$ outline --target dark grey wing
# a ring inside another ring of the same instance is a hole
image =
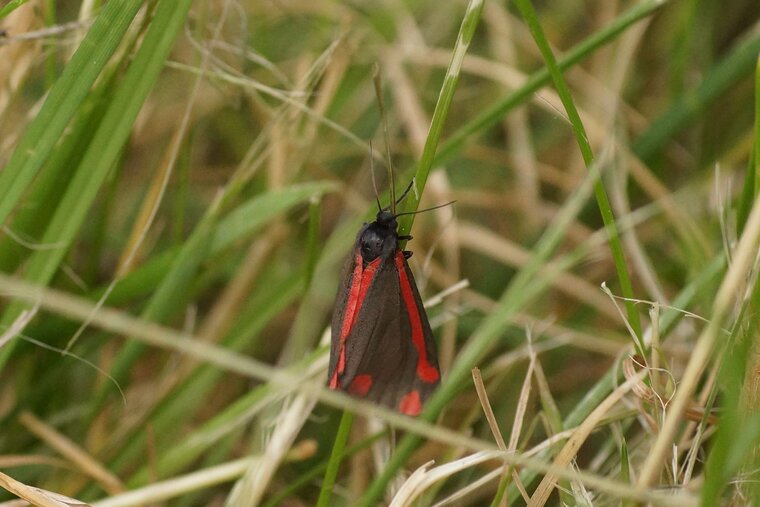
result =
[[[350,393],[412,415],[416,415],[415,402],[419,409],[438,383],[439,374],[434,339],[411,272],[401,252],[396,252],[399,259],[393,258],[384,260],[367,292],[364,302],[346,342],[346,367],[340,378],[340,386]],[[420,354],[412,339],[414,327],[424,340],[424,353],[426,364],[434,370],[435,378],[419,374]],[[410,318],[409,308],[418,315],[418,321],[415,327]],[[403,287],[411,293],[405,299]],[[405,270],[402,276],[398,270],[399,265]]]

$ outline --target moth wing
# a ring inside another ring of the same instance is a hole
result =
[[[357,369],[362,361],[371,362],[373,355],[382,353],[378,346],[383,340],[378,338],[379,331],[385,328],[399,332],[394,309],[397,305],[393,301],[398,290],[395,269],[391,261],[383,260],[378,267],[363,297],[358,300],[359,309],[350,325],[350,331],[345,340],[345,368],[339,375],[340,385],[346,389],[357,374]],[[332,330],[332,352],[330,372],[331,377],[337,365],[340,354],[340,337],[349,304],[350,295],[360,258],[357,254],[355,261],[348,264],[347,271],[353,270],[353,274],[347,272],[346,282],[333,315]],[[396,353],[402,352],[396,348]]]
[[[411,339],[407,338],[404,342],[407,349],[405,356],[413,358],[412,365],[405,365],[405,375],[401,383],[396,386],[393,405],[398,411],[412,415],[416,415],[422,410],[422,406],[440,382],[440,372],[438,360],[436,343],[413,274],[403,253],[399,251],[395,260],[396,266],[399,273],[399,279],[402,309],[399,313],[406,321],[404,325],[410,327]],[[402,307],[407,307],[405,312]]]
[[[340,339],[341,331],[350,294],[356,265],[356,248],[343,265],[342,271],[333,313],[331,325],[331,346],[328,373],[328,381],[333,375],[334,371],[337,366],[340,349]]]
[[[384,260],[373,278],[345,343],[345,368],[340,378],[340,386],[351,394],[371,400],[408,414],[415,415],[421,410],[421,405],[438,384],[439,376],[435,343],[412,273],[402,253],[398,251],[394,258]]]

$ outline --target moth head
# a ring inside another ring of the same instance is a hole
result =
[[[378,257],[389,258],[393,256],[398,246],[398,240],[396,231],[397,225],[396,219],[394,215],[388,211],[380,211],[377,215],[376,220],[364,228],[359,238],[359,244],[363,261],[370,262]]]
[[[386,228],[395,232],[398,225],[396,220],[396,216],[391,212],[387,210],[382,210],[377,213],[375,223],[384,228]]]

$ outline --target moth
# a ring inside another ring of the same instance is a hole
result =
[[[328,373],[328,386],[332,389],[345,391],[353,396],[381,404],[407,415],[416,416],[421,412],[424,403],[439,383],[440,377],[435,340],[408,261],[413,252],[400,249],[400,241],[411,239],[411,236],[399,236],[397,218],[405,213],[396,214],[393,196],[390,207],[379,209],[374,221],[363,226],[358,233],[350,256],[346,263],[338,290],[332,321],[331,352]],[[399,201],[409,192],[408,188]]]

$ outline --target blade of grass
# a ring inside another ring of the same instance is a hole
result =
[[[325,473],[317,503],[317,507],[329,507],[332,492],[341,462],[344,454],[344,450],[350,434],[350,430],[353,422],[353,414],[348,411],[344,411],[342,415],[338,430]]]
[[[753,149],[748,164],[747,172],[737,207],[737,231],[740,235],[744,228],[751,208],[758,194],[760,194],[760,178],[758,178],[758,168],[760,165],[760,58],[756,59],[755,78],[755,102],[754,129],[754,138]]]
[[[100,74],[117,48],[129,26],[143,2],[139,0],[115,0],[107,3],[51,90],[40,111],[28,127],[13,153],[6,167],[0,174],[0,224],[4,223],[10,213],[22,197],[26,188],[50,154],[82,102],[87,96],[94,81]]]
[[[44,229],[54,212],[62,197],[60,189],[65,187],[79,165],[82,157],[97,130],[113,91],[113,84],[118,66],[114,65],[102,75],[95,87],[81,105],[67,133],[54,148],[46,162],[46,166],[36,178],[25,200],[26,205],[14,211],[11,228],[14,234],[30,238],[38,238],[44,233]],[[26,248],[6,236],[0,239],[0,270],[7,272],[14,271],[27,253]],[[46,245],[41,245],[42,248],[51,248]]]
[[[191,0],[182,0],[174,4],[162,3],[158,5],[154,19],[149,27],[144,40],[106,112],[98,130],[89,146],[75,175],[69,183],[59,206],[42,239],[42,243],[60,245],[56,250],[35,252],[30,258],[25,275],[27,280],[43,285],[49,283],[64,258],[104,180],[117,158],[130,133],[138,112],[156,80],[190,8]],[[6,310],[0,323],[8,325],[23,308],[22,304],[14,303]],[[9,346],[0,351],[0,368],[4,365],[13,349]],[[7,193],[0,197],[0,208],[6,204]],[[8,174],[7,170],[0,174],[0,180]],[[16,150],[21,150],[27,135]],[[6,217],[0,210],[0,222]],[[120,2],[109,3],[107,8]],[[0,183],[0,193],[4,187]]]
[[[337,185],[331,182],[309,182],[311,183],[296,184],[286,188],[272,191],[249,200],[239,206],[220,220],[219,225],[214,235],[211,253],[215,254],[250,235],[252,231],[258,229],[282,212],[311,198],[337,189]]]
[[[310,182],[291,186],[255,196],[236,207],[223,218],[218,220],[210,236],[207,260],[220,256],[238,243],[249,239],[275,218],[308,200],[313,196],[317,196],[334,190],[337,186],[330,182]],[[153,293],[179,252],[181,247],[177,247],[155,254],[144,264],[119,281],[109,297],[109,304],[118,305],[144,297]],[[94,299],[99,297],[106,288],[100,288],[89,295]]]
[[[0,9],[0,19],[2,19],[21,6],[30,0],[10,0],[7,4]]]
[[[594,156],[585,129],[570,92],[544,33],[530,0],[514,0],[515,5],[521,13],[542,55],[564,107],[566,111],[587,169],[594,165]],[[603,181],[600,177],[595,184],[594,192],[598,208],[609,237],[609,244],[622,293],[625,298],[633,298],[633,287],[628,271],[615,219]],[[625,304],[629,323],[635,334],[635,339],[639,354],[643,357],[645,348],[642,338],[641,322],[634,303],[626,299]]]
[[[416,211],[429,174],[433,167],[436,151],[449,111],[460,75],[462,62],[475,33],[483,7],[483,0],[471,0],[463,17],[458,36],[452,52],[452,58],[446,73],[431,120],[430,127],[416,171],[414,179],[415,191],[409,194],[405,202],[404,212],[408,213]],[[409,235],[415,215],[410,214],[402,217],[399,221],[398,231],[400,236]],[[399,246],[403,249],[406,241]]]

